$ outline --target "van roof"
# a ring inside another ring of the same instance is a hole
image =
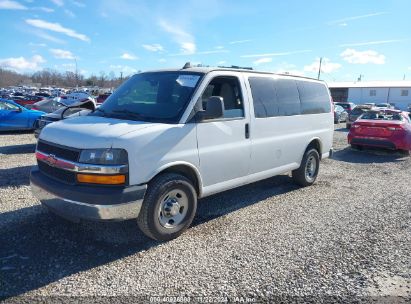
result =
[[[193,67],[178,69],[168,69],[150,70],[145,72],[171,72],[184,71],[198,73],[202,73],[206,74],[213,71],[226,71],[239,72],[255,74],[274,75],[289,77],[299,78],[311,80],[315,81],[324,82],[323,80],[319,80],[317,79],[304,76],[295,75],[287,74],[262,71],[253,70],[248,68],[225,67],[205,67],[199,66],[201,67]]]

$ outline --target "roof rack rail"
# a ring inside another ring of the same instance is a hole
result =
[[[253,68],[251,67],[242,67],[234,65],[233,65],[229,67],[225,66],[217,66],[220,68],[237,69],[249,70],[253,70]]]

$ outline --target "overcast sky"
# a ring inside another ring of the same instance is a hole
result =
[[[362,74],[364,80],[392,80],[411,79],[411,0],[347,0],[343,1],[299,0],[278,1],[262,0],[188,0],[156,1],[96,0],[85,1],[75,0],[20,0],[16,1],[0,0],[0,22],[1,32],[0,67],[30,73],[45,68],[74,71],[76,60],[80,72],[87,76],[93,73],[99,75],[100,71],[128,74],[143,70],[171,67],[182,67],[186,61],[212,66],[223,65],[251,66],[257,69],[317,77],[319,57],[323,57],[323,79],[331,81],[355,80]]]

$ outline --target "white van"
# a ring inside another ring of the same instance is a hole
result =
[[[136,218],[139,227],[149,237],[159,240],[168,240],[176,237],[189,227],[196,213],[197,199],[230,189],[291,171],[295,182],[303,186],[312,185],[316,179],[321,159],[329,157],[332,152],[333,130],[333,112],[329,91],[325,83],[313,79],[230,68],[188,68],[147,72],[134,75],[114,92],[104,104],[88,115],[64,120],[48,125],[41,133],[36,150],[37,165],[31,172],[31,186],[34,193],[45,206],[53,212],[70,219],[107,220],[122,220]]]

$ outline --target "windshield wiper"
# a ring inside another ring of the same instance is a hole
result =
[[[119,114],[124,114],[125,116],[129,116],[135,119],[149,119],[151,118],[134,112],[129,110],[123,109],[125,110],[113,110],[112,113]]]

